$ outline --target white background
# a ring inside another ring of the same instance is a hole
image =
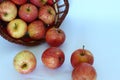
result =
[[[71,54],[73,51],[82,47],[82,45],[85,45],[85,48],[89,50],[93,53],[94,57],[94,62],[93,66],[94,66],[97,72],[97,80],[118,80],[120,79],[119,75],[120,69],[120,57],[119,59],[120,53],[120,26],[120,1],[118,0],[69,0],[70,6],[69,12],[66,18],[62,24],[60,28],[64,30],[66,34],[66,39],[65,43],[61,46],[59,47],[64,51],[65,55],[65,61],[63,65],[59,68],[55,70],[52,70],[47,68],[42,64],[41,59],[41,55],[44,50],[49,47],[46,43],[43,44],[38,46],[30,47],[14,44],[7,41],[1,37],[0,38],[0,80],[72,80],[71,75],[72,67],[70,63],[70,58]],[[35,70],[32,73],[24,75],[20,74],[16,72],[13,66],[13,59],[16,54],[20,51],[26,49],[32,51],[35,55],[37,59],[37,66]]]

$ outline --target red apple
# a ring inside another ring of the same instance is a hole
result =
[[[7,22],[12,20],[16,18],[17,14],[17,9],[16,5],[12,2],[7,0],[8,1],[4,1],[0,3],[0,19],[4,21],[8,21]]]
[[[15,4],[20,5],[25,4],[27,1],[28,0],[10,0],[13,1]]]
[[[60,0],[48,0],[47,3],[49,5],[53,5]]]
[[[53,3],[53,0],[49,0],[46,2],[50,5],[53,5],[54,1]]]
[[[31,72],[36,68],[36,64],[37,64],[36,58],[32,52],[27,50],[22,50],[24,51],[20,51],[19,54],[18,52],[14,58],[13,64],[15,69],[17,69],[15,70],[22,74],[27,74]]]
[[[7,30],[10,35],[14,38],[20,38],[24,36],[26,34],[27,30],[27,26],[26,22],[20,19],[15,19],[11,21],[10,21],[7,26]]]
[[[97,74],[95,68],[91,65],[87,63],[83,63],[79,64],[76,68],[73,69],[72,74],[72,80],[96,80],[97,76]]]
[[[19,10],[19,17],[25,21],[27,22],[31,22],[35,20],[38,16],[38,10],[36,6],[30,3],[28,3],[21,5],[21,6]]]
[[[65,59],[65,58],[64,54],[62,50],[56,47],[51,47],[47,49],[43,52],[42,57],[42,61],[44,65],[51,69],[55,69],[61,66],[63,63]]]
[[[30,2],[38,7],[41,7],[47,3],[47,0],[30,0]]]
[[[66,36],[65,38],[65,34],[64,31],[59,28],[58,28],[52,27],[54,28],[50,28],[46,33],[46,36],[45,37],[46,41],[50,46],[57,47],[63,44],[65,40]]]
[[[84,49],[84,45],[83,48],[83,49],[78,49],[73,52],[71,56],[71,63],[74,68],[81,63],[86,62],[84,63],[88,63],[92,65],[94,61],[94,59],[93,54],[89,51],[85,49]]]
[[[39,19],[41,19],[44,23],[48,24],[52,24],[55,20],[56,13],[54,8],[48,5],[46,5],[42,7],[39,9],[39,14],[38,15]]]
[[[45,34],[46,30],[45,32],[45,27],[44,23],[40,20],[35,20],[37,21],[34,21],[28,25],[28,33],[31,38],[37,40],[44,38]]]

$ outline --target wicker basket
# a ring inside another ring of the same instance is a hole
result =
[[[51,25],[53,26],[60,27],[61,24],[65,18],[67,14],[69,9],[69,5],[68,0],[53,0],[54,2],[54,4],[52,6],[55,8],[56,14],[55,22]],[[7,40],[13,43],[19,44],[27,46],[32,46],[39,45],[41,43],[45,42],[45,38],[39,40],[35,40],[27,41],[27,37],[25,41],[23,38],[17,39],[15,39],[10,36],[9,35],[7,32],[6,28],[3,26],[6,26],[7,23],[2,21],[1,19],[0,21],[0,35]]]

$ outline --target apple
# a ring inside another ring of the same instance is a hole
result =
[[[16,18],[17,14],[17,9],[16,5],[12,2],[7,0],[8,1],[4,1],[0,3],[0,19],[4,21],[8,22]]]
[[[84,45],[83,48],[83,49],[78,49],[73,52],[71,56],[71,63],[74,68],[81,63],[86,62],[84,63],[88,63],[92,65],[94,61],[94,59],[93,54],[89,51],[85,49],[84,49]]]
[[[31,72],[36,68],[36,64],[37,64],[36,58],[32,52],[28,50],[22,50],[24,51],[20,51],[19,54],[18,52],[14,58],[13,63],[13,65],[16,70],[17,71],[22,74],[27,74]]]
[[[36,20],[32,22],[28,25],[28,33],[31,38],[37,40],[44,38],[46,30],[45,31],[45,26],[43,22],[40,20]]]
[[[53,3],[53,0],[49,0],[46,2],[50,5],[54,4]]]
[[[47,3],[47,0],[30,0],[30,2],[38,7],[41,7]]]
[[[38,10],[36,6],[30,3],[28,3],[21,5],[21,6],[18,13],[20,18],[27,22],[31,22],[35,20],[38,16]]]
[[[42,20],[44,23],[48,24],[52,24],[55,20],[56,13],[54,8],[48,5],[44,5],[46,6],[43,6],[39,9],[38,18]]]
[[[91,65],[87,63],[82,63],[80,64],[75,68],[72,70],[72,80],[96,80],[97,76],[97,74],[95,68]]]
[[[53,0],[49,0],[46,2],[50,5],[53,5],[54,4]]]
[[[45,37],[46,41],[50,46],[54,47],[58,47],[64,43],[66,37],[64,31],[62,29],[53,27],[51,28],[46,32],[46,36]]]
[[[13,1],[15,4],[20,5],[25,4],[27,1],[28,0],[10,0]]]
[[[43,53],[41,58],[44,65],[49,68],[51,69],[55,69],[60,67],[60,65],[61,67],[64,62],[65,58],[64,52],[60,49],[56,47],[49,47],[51,48],[47,48]]]
[[[11,21],[10,21],[7,26],[7,30],[8,32],[12,37],[18,39],[16,38],[21,38],[22,37],[26,34],[27,30],[27,26],[26,22],[20,19],[15,19]]]

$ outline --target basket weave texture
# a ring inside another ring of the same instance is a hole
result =
[[[68,0],[53,0],[54,2],[54,4],[52,5],[54,8],[56,12],[56,17],[54,23],[51,25],[56,27],[59,28],[61,24],[64,20],[68,12],[69,8],[69,4]],[[39,40],[25,41],[22,39],[16,39],[11,37],[8,33],[5,27],[3,26],[6,26],[7,23],[2,21],[1,19],[0,22],[0,34],[2,37],[10,42],[22,45],[29,46],[33,46],[38,45],[44,42],[45,42],[45,38]]]

